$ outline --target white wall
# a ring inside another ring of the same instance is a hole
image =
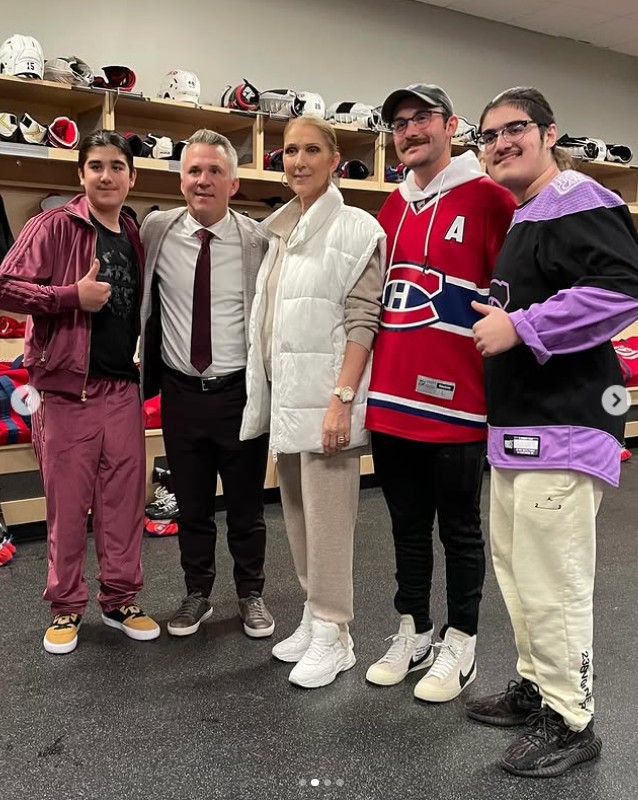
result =
[[[76,54],[98,70],[105,64],[129,64],[138,74],[138,89],[153,96],[165,71],[175,67],[195,71],[202,82],[202,102],[213,102],[225,84],[238,82],[245,76],[261,89],[286,86],[320,92],[327,102],[353,99],[378,104],[390,90],[418,80],[439,83],[449,91],[458,112],[476,120],[486,102],[505,88],[519,84],[535,85],[550,99],[562,131],[631,145],[638,163],[638,59],[566,40],[557,39],[406,0],[139,0],[82,4],[74,0],[31,3],[3,3],[0,25],[1,40],[14,32],[34,34],[41,42],[47,57]]]

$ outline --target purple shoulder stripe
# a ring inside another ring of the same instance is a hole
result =
[[[617,195],[582,173],[572,170],[566,170],[553,179],[536,197],[515,211],[512,225],[524,222],[538,222],[556,219],[570,215],[602,208],[613,208],[625,205],[624,201]]]

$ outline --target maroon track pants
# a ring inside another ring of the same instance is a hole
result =
[[[105,612],[133,602],[142,585],[141,553],[145,495],[145,452],[141,405],[138,385],[125,380],[89,379],[86,389],[87,400],[51,392],[44,392],[42,405],[32,417],[34,447],[40,466],[47,506],[48,546],[48,575],[44,599],[50,601],[52,613],[84,613],[90,593],[84,576],[88,512],[92,511],[92,525],[99,566],[97,578],[100,585],[98,600]]]

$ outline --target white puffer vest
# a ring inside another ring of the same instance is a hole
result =
[[[269,386],[263,362],[261,336],[265,311],[265,285],[277,257],[280,238],[270,232],[269,248],[258,276],[250,323],[250,345],[247,367],[247,400],[240,433],[241,440],[254,438],[270,430],[270,446],[273,451],[283,453],[322,452],[323,421],[341,370],[346,344],[344,321],[345,301],[376,249],[380,248],[380,265],[385,263],[385,235],[379,223],[366,211],[345,205],[338,189],[332,185],[301,218],[287,244],[276,292],[272,338],[272,393]],[[365,445],[368,439],[364,424],[370,365],[369,360],[353,403],[350,448]],[[264,223],[264,229],[268,234],[270,225],[289,206],[284,206]]]

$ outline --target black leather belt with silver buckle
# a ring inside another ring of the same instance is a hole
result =
[[[206,378],[186,375],[178,371],[165,367],[166,371],[181,383],[199,391],[206,392],[215,392],[223,390],[235,384],[245,380],[245,368],[222,376]]]

